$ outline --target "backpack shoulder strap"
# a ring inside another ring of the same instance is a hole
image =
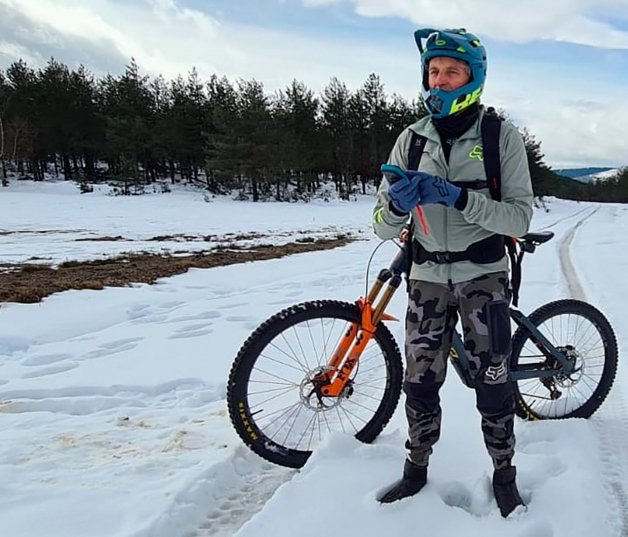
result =
[[[485,112],[482,121],[481,128],[483,151],[484,166],[491,196],[494,200],[501,201],[501,175],[500,152],[499,141],[502,121],[491,106]]]
[[[502,121],[492,107],[488,107],[484,114],[481,127],[483,150],[484,167],[492,199],[499,201],[501,200],[501,173],[500,150],[499,141]],[[508,254],[510,258],[511,276],[512,303],[518,307],[519,291],[522,277],[521,266],[523,252],[518,252],[518,244],[515,238],[505,237],[505,242]]]
[[[425,146],[427,141],[427,138],[412,131],[412,135],[409,148],[408,155],[408,161],[407,170],[418,171],[418,169],[423,152]]]

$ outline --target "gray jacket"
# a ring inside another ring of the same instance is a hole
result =
[[[412,210],[414,236],[427,251],[434,252],[465,251],[469,245],[496,233],[517,238],[527,233],[532,216],[533,194],[526,152],[522,136],[511,123],[504,121],[500,130],[501,201],[492,200],[488,189],[469,190],[467,206],[462,211],[436,204],[422,206],[429,229],[429,234],[424,234],[418,219],[417,209]],[[486,178],[483,161],[481,131],[482,110],[475,124],[453,143],[448,164],[445,159],[439,136],[429,116],[421,119],[403,131],[395,143],[388,162],[406,170],[410,142],[413,131],[427,139],[418,170],[447,179],[451,182],[481,180]],[[441,265],[430,261],[420,264],[412,264],[411,279],[443,283],[456,283],[470,280],[483,274],[508,270],[508,260],[506,255],[495,263],[481,264],[464,261]],[[376,204],[373,214],[374,232],[382,239],[396,238],[409,218],[395,215],[389,208],[388,183],[384,177],[378,191]]]

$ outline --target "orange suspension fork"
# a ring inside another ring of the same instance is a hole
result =
[[[399,320],[394,317],[385,313],[385,309],[402,281],[401,273],[405,268],[405,260],[406,252],[405,247],[394,259],[389,269],[382,269],[372,286],[366,298],[362,297],[356,302],[361,312],[361,318],[359,323],[352,323],[343,336],[327,364],[327,369],[320,377],[327,376],[327,381],[321,390],[323,395],[333,397],[341,394],[367,345],[376,332],[378,323],[382,320]],[[376,304],[374,304],[386,282],[389,282],[386,288]]]

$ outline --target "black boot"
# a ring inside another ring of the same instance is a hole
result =
[[[516,468],[513,466],[494,471],[492,484],[495,498],[502,516],[505,518],[517,507],[524,504],[521,498],[515,481],[516,475]]]
[[[402,479],[395,483],[377,498],[380,503],[391,503],[414,495],[420,491],[426,483],[427,477],[427,466],[418,466],[406,459],[404,466],[403,475]]]

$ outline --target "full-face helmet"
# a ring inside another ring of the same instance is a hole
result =
[[[433,118],[442,118],[459,112],[478,101],[483,90],[487,67],[486,50],[475,35],[469,33],[464,29],[454,29],[438,30],[428,28],[417,30],[414,34],[416,42],[421,54],[422,72],[422,83],[421,94],[428,112]],[[430,89],[428,83],[428,68],[430,60],[435,57],[448,57],[463,61],[469,66],[471,76],[469,82],[456,90],[448,91],[441,89]]]

